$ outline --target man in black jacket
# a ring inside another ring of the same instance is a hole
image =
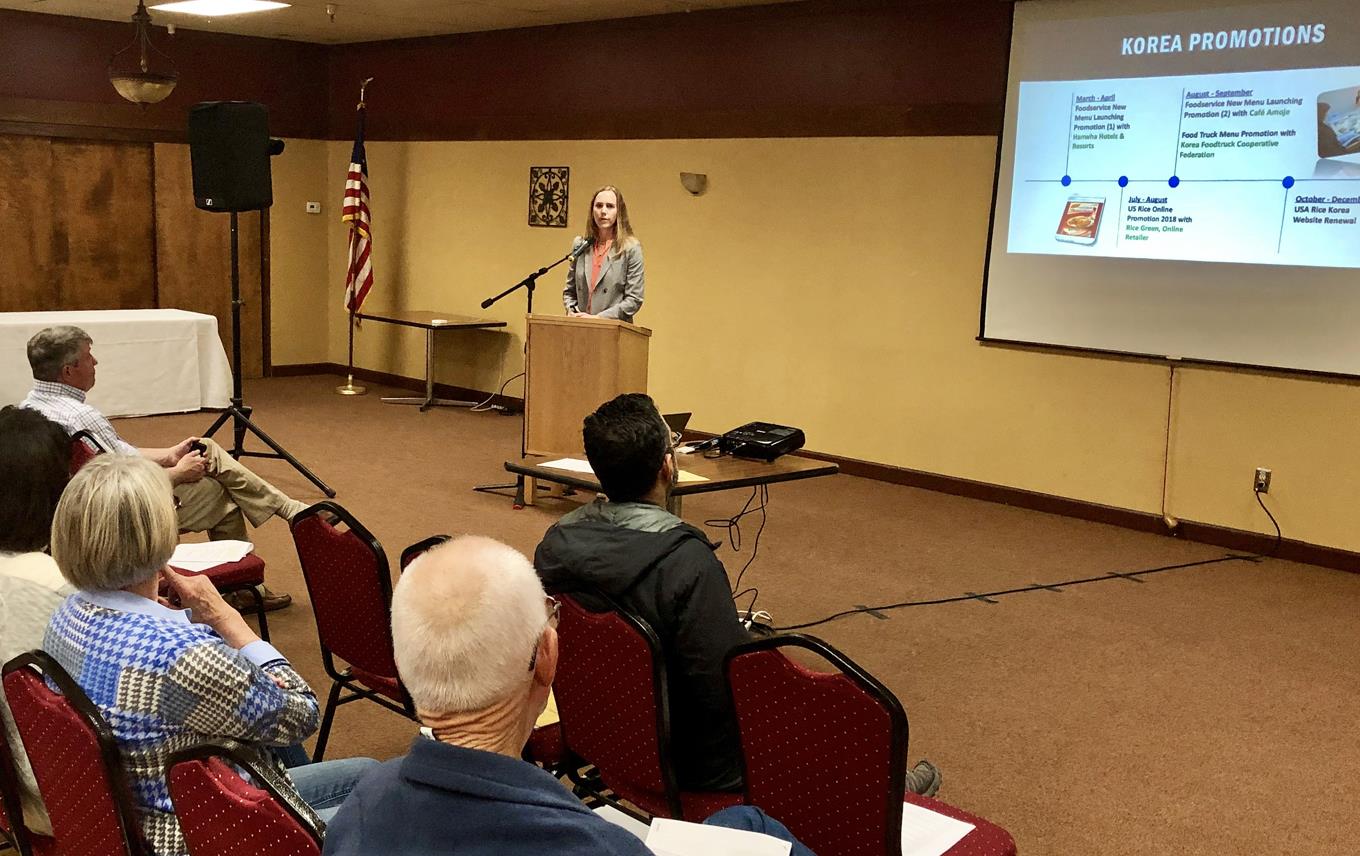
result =
[[[736,725],[722,668],[727,651],[750,638],[739,621],[723,565],[714,554],[715,547],[702,532],[665,510],[667,495],[678,474],[669,431],[648,395],[625,393],[585,418],[583,433],[586,454],[606,496],[568,514],[548,531],[535,553],[535,566],[549,592],[593,589],[602,592],[645,620],[659,636],[667,667],[674,762],[680,786],[687,790],[738,790],[742,786]]]
[[[604,593],[645,620],[658,635],[666,661],[672,733],[672,755],[680,787],[686,790],[738,790],[742,787],[737,726],[725,685],[724,658],[729,650],[749,638],[738,618],[725,568],[714,554],[715,546],[701,531],[666,511],[667,499],[679,473],[669,430],[648,395],[627,393],[607,402],[583,421],[584,450],[605,495],[566,515],[548,531],[535,552],[535,567],[549,593],[589,588]],[[913,792],[934,795],[940,784],[940,772],[925,760],[908,772],[907,788]]]

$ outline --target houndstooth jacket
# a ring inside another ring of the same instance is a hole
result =
[[[125,592],[81,592],[71,595],[53,615],[43,646],[72,676],[108,720],[120,746],[135,801],[142,814],[142,830],[156,856],[181,856],[188,853],[168,792],[166,762],[171,753],[211,738],[232,737],[258,747],[260,763],[282,768],[263,747],[295,744],[317,729],[318,702],[306,682],[271,644],[259,640],[239,650],[229,647],[211,628],[190,622],[188,610],[172,610],[146,598]]]

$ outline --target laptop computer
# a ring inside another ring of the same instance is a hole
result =
[[[672,436],[672,442],[677,444],[681,441],[683,432],[692,417],[692,412],[685,412],[681,413],[663,414],[662,418],[666,423],[670,429]]]

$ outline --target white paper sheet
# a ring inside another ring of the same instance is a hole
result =
[[[907,802],[903,806],[903,814],[901,836],[903,856],[941,856],[974,829],[974,825]]]
[[[658,856],[788,856],[791,851],[791,843],[759,833],[698,824],[664,818],[653,818],[645,843]]]
[[[628,815],[610,805],[602,805],[594,809],[595,813],[603,819],[630,832],[640,840],[645,842],[649,829],[647,824]]]
[[[254,550],[251,542],[236,540],[220,540],[203,542],[178,544],[168,564],[175,568],[194,573],[198,573],[224,563],[239,561]]]
[[[541,466],[592,475],[593,471],[590,465],[587,461],[571,458],[562,458],[550,462],[546,462]]]
[[[593,476],[593,470],[588,461],[572,458],[562,458],[544,463],[540,466],[580,473]],[[682,469],[678,474],[678,482],[683,483],[709,481],[707,477],[701,476]]]

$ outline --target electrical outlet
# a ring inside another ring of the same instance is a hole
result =
[[[1268,493],[1270,488],[1272,473],[1270,469],[1262,467],[1255,468],[1254,479],[1254,491],[1260,493]]]

